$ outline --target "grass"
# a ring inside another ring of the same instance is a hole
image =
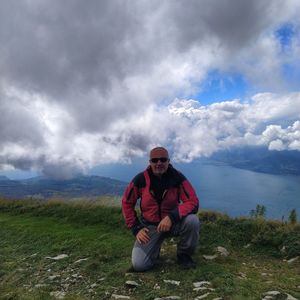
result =
[[[276,299],[286,299],[286,292],[300,300],[300,259],[290,264],[283,260],[300,255],[300,228],[299,223],[293,226],[274,221],[254,220],[245,218],[235,219],[213,212],[202,212],[199,216],[202,222],[199,246],[195,256],[198,265],[196,269],[185,271],[180,269],[176,263],[176,239],[169,239],[163,245],[160,264],[151,271],[144,273],[129,273],[131,249],[135,237],[125,228],[120,208],[103,206],[100,202],[85,202],[67,203],[60,201],[39,202],[35,201],[10,201],[0,199],[0,299],[55,299],[53,292],[64,292],[64,299],[112,299],[112,294],[126,295],[133,299],[152,300],[159,297],[176,295],[185,300],[194,299],[207,291],[197,292],[193,290],[193,283],[199,281],[210,281],[214,290],[206,299],[210,300],[219,297],[226,299],[262,299],[265,292],[278,289],[281,293]],[[216,246],[223,246],[230,252],[229,256],[209,261],[204,259],[203,255],[212,255],[215,251]],[[124,284],[128,280],[133,280],[140,284],[137,288],[129,288]],[[179,287],[163,281],[172,280],[180,281]],[[61,254],[67,254],[66,258],[59,260],[50,259]]]

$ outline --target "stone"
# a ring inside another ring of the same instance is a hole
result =
[[[165,283],[169,283],[170,284],[179,286],[180,285],[180,281],[170,280],[164,280]]]
[[[194,282],[193,285],[195,288],[202,287],[204,285],[210,285],[212,284],[208,281],[201,281],[199,282]]]
[[[49,280],[53,280],[58,278],[61,276],[59,275],[53,275],[48,277]]]
[[[286,293],[287,297],[286,300],[298,300],[298,299],[289,294]]]
[[[128,280],[128,281],[125,282],[125,285],[130,288],[135,288],[139,286],[139,284],[137,282]]]
[[[174,300],[181,299],[181,297],[177,296],[168,296],[160,298],[156,298],[153,300]]]
[[[298,260],[299,258],[299,256],[292,258],[288,260],[287,261],[288,264],[290,264]]]
[[[112,293],[111,298],[116,299],[130,299],[130,296],[119,295],[117,294],[113,294]]]
[[[80,259],[74,262],[74,264],[76,264],[80,263],[84,261],[86,261],[90,258],[82,258],[84,259]]]
[[[207,287],[196,287],[198,288],[194,288],[193,290],[198,292],[199,291],[209,290],[210,291],[215,291],[215,289]]]
[[[46,284],[37,284],[33,287],[38,288],[46,287],[48,285]]]
[[[154,289],[158,290],[159,288],[160,290],[160,286],[156,283],[153,288]]]
[[[265,295],[274,296],[282,294],[278,291],[269,291],[265,293]]]
[[[59,260],[69,257],[67,254],[61,254],[55,257],[45,257],[48,259],[55,260]]]
[[[226,248],[219,246],[218,246],[216,250],[218,250],[216,251],[222,255],[220,256],[224,256],[227,257],[229,254],[228,250]]]
[[[209,296],[211,294],[209,292],[200,296],[198,296],[194,299],[196,300],[200,300],[205,298]]]
[[[66,295],[66,293],[62,291],[57,291],[53,292],[50,292],[50,296],[52,296],[58,299],[64,299],[65,295]]]
[[[247,278],[247,275],[245,273],[241,272],[237,273],[239,274],[239,277],[243,279]]]
[[[213,260],[217,258],[219,256],[217,255],[203,255],[203,258],[207,260]]]
[[[93,288],[94,288],[98,286],[98,284],[94,283],[93,285],[92,283],[90,287]]]
[[[244,246],[245,249],[249,248],[251,245],[249,242],[248,244]]]

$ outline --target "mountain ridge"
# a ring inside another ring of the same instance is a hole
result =
[[[127,183],[122,181],[106,177],[93,175],[89,176],[82,175],[71,179],[63,180],[58,180],[40,176],[26,179],[16,180],[12,180],[4,176],[0,180],[0,196],[11,198],[31,198],[46,199],[56,197],[72,198],[83,197],[94,197],[106,195],[114,196],[121,195],[126,187]]]

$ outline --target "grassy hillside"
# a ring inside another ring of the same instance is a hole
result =
[[[279,294],[271,299],[287,299],[287,293],[300,300],[300,259],[291,262],[290,259],[300,256],[300,225],[287,225],[280,222],[248,219],[231,219],[227,216],[211,212],[201,212],[199,216],[202,222],[200,242],[195,258],[198,264],[197,269],[185,271],[180,269],[176,263],[176,240],[170,238],[163,246],[160,264],[152,271],[145,273],[129,273],[131,248],[134,241],[132,234],[125,228],[120,208],[103,206],[103,201],[90,203],[86,202],[67,203],[56,201],[43,202],[31,201],[14,201],[0,200],[0,299],[117,299],[115,295],[131,297],[122,299],[142,299],[151,300],[175,295],[181,299],[201,299],[201,295],[209,293],[204,299],[262,299],[267,292],[278,290]],[[202,255],[215,255],[217,246],[225,247],[229,252],[228,256],[219,255],[212,260],[205,259]],[[206,289],[195,291],[193,282],[210,281]],[[129,279],[139,284],[135,289],[125,284]],[[177,282],[164,282],[170,279]]]

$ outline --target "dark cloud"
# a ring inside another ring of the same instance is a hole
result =
[[[177,1],[117,0],[90,1],[70,0],[27,0],[23,1],[12,0],[0,2],[0,114],[0,164],[9,164],[18,168],[38,168],[49,174],[56,174],[60,167],[64,176],[84,170],[102,161],[113,161],[134,156],[146,151],[153,144],[180,140],[181,131],[166,129],[169,115],[163,116],[160,111],[152,108],[168,104],[178,95],[193,96],[199,83],[211,69],[233,69],[244,73],[245,78],[250,78],[264,86],[280,86],[282,57],[278,56],[276,44],[272,36],[272,30],[277,29],[285,21],[297,22],[297,2],[289,1],[227,0],[223,1],[207,0]],[[296,47],[289,62],[299,53],[298,43],[290,43]],[[197,153],[206,152],[201,148]]]

